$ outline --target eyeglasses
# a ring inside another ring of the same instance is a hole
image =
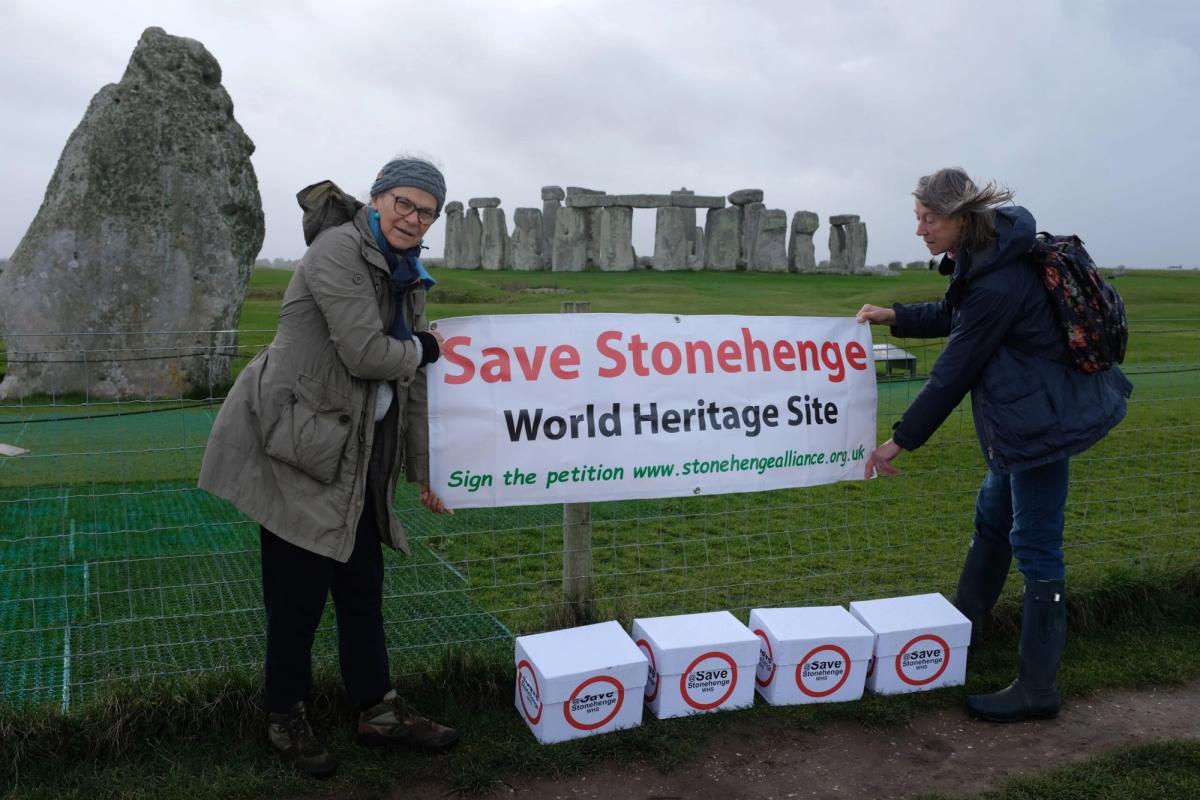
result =
[[[434,209],[418,207],[408,199],[399,195],[393,195],[395,212],[402,218],[407,218],[415,212],[418,220],[423,225],[430,225],[439,217]]]

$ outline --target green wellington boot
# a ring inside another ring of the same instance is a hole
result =
[[[1048,719],[1056,716],[1060,707],[1060,697],[1056,684],[1056,676],[1065,646],[1066,622],[1063,581],[1026,581],[1024,605],[1018,657],[1019,666],[1018,677],[1009,687],[991,694],[969,696],[966,709],[974,716],[995,722],[1013,722],[1029,719]]]
[[[1012,558],[1011,547],[1006,543],[998,543],[975,535],[965,557],[953,605],[972,623],[970,645],[975,648],[982,642],[984,634],[989,625],[992,611],[1006,582]]]

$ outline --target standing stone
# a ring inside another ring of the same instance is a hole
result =
[[[482,265],[482,238],[483,232],[479,209],[470,207],[466,214],[463,229],[463,236],[461,253],[462,257],[461,269],[479,269]]]
[[[835,215],[830,217],[830,238],[829,242],[830,254],[829,267],[830,271],[843,274],[861,271],[865,266],[867,243],[866,224],[859,221],[858,215]]]
[[[788,271],[788,263],[786,245],[788,222],[786,210],[765,210],[758,216],[758,226],[754,240],[753,259],[749,264],[749,268],[757,271],[780,272]]]
[[[848,272],[846,264],[845,249],[846,245],[844,225],[833,224],[833,217],[830,218],[829,249],[830,256],[826,269],[832,273],[844,274]]]
[[[658,209],[656,213],[655,247],[654,254],[654,268],[659,271],[690,270],[688,259],[692,251],[688,238],[695,226],[689,222],[688,214],[690,209],[667,207]]]
[[[601,266],[600,249],[600,243],[603,208],[598,208],[581,209],[586,212],[587,242],[587,251],[586,258],[588,267],[597,267]]]
[[[705,230],[705,264],[708,269],[731,271],[736,269],[740,251],[740,242],[739,229],[741,218],[741,208],[736,205],[727,208],[711,209],[707,212]]]
[[[600,266],[600,244],[601,206],[584,208],[584,218],[586,246],[586,266]],[[566,190],[566,196],[569,206],[571,200],[579,196],[596,196],[605,195],[604,191],[579,187],[569,186]]]
[[[562,201],[565,197],[565,193],[561,187],[555,186],[543,186],[541,192],[543,202],[542,225],[542,245],[541,250],[546,267],[549,267],[549,261],[552,250],[554,234],[558,210],[561,206]]]
[[[855,273],[865,270],[868,240],[866,223],[856,221],[844,224],[845,237],[844,254],[847,271]]]
[[[756,257],[754,251],[758,230],[759,218],[765,209],[765,205],[761,202],[754,201],[742,206],[742,215],[740,231],[741,247],[738,267],[747,267],[754,262]]]
[[[0,397],[77,392],[91,397],[164,398],[220,392],[231,378],[231,354],[237,351],[236,331],[252,268],[263,240],[264,218],[251,156],[254,146],[234,117],[232,101],[222,85],[220,65],[201,43],[150,27],[143,32],[119,83],[106,85],[93,97],[81,122],[68,139],[37,214],[0,276],[0,331],[6,331],[8,363]]]
[[[535,208],[517,208],[514,213],[514,230],[510,241],[509,256],[511,268],[516,270],[533,271],[543,270],[545,263],[541,247],[542,225],[542,210]]]
[[[694,230],[694,239],[692,252],[689,256],[688,261],[689,268],[695,270],[700,270],[704,268],[705,264],[705,237],[703,228],[696,226]]]
[[[502,208],[490,206],[485,206],[482,213],[481,262],[483,269],[494,270],[504,269],[507,265],[508,235],[505,215]]]
[[[611,271],[633,270],[636,265],[636,258],[632,243],[632,208],[614,206],[602,208],[599,239],[600,244],[599,255],[599,265],[602,270]]]
[[[552,245],[552,271],[583,271],[587,265],[587,209],[579,209],[568,206],[558,209],[554,238]]]
[[[447,268],[461,268],[462,262],[463,231],[464,223],[463,204],[458,201],[452,201],[446,204],[444,211],[446,216],[445,241],[443,256],[443,266]]]
[[[687,218],[687,236],[689,244],[689,253],[694,253],[695,249],[696,213],[695,207],[691,205],[685,205],[689,199],[695,197],[695,192],[684,187],[679,190],[672,191],[670,195],[671,201],[671,206],[688,209]]]
[[[819,219],[817,214],[809,211],[797,211],[792,218],[790,239],[788,246],[788,266],[790,272],[805,273],[812,272],[816,270],[815,251],[813,235],[819,226]]]

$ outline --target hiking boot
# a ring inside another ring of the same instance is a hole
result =
[[[410,708],[400,699],[395,690],[390,690],[381,702],[362,712],[359,717],[357,736],[357,742],[361,745],[371,747],[402,745],[435,751],[448,749],[459,741],[459,735],[455,730],[432,721]]]
[[[298,701],[286,712],[269,714],[268,738],[272,746],[284,760],[291,764],[298,770],[312,777],[323,778],[331,776],[337,769],[337,760],[316,737],[306,718],[306,711],[303,701]]]

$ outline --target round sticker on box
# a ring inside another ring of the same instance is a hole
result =
[[[518,665],[518,674],[517,678],[518,690],[518,696],[523,713],[530,724],[536,725],[540,720],[542,713],[542,705],[540,699],[540,691],[536,675],[529,661],[523,659]]]
[[[914,686],[922,686],[931,683],[943,674],[949,665],[950,657],[950,650],[944,639],[933,634],[921,634],[907,643],[896,656],[895,667],[897,675],[904,683]]]
[[[651,647],[645,639],[638,639],[636,645],[646,656],[649,661],[647,679],[644,689],[644,698],[645,702],[653,702],[657,696],[658,692],[659,684],[655,658]]]
[[[680,683],[681,695],[688,705],[698,710],[708,710],[718,707],[731,696],[737,683],[737,665],[729,655],[718,651],[713,651],[701,655],[691,663],[681,676]]]
[[[805,695],[815,698],[827,697],[835,692],[845,684],[850,674],[851,666],[850,658],[844,649],[834,644],[825,644],[812,649],[797,665],[795,674],[797,686]]]
[[[610,676],[600,675],[586,680],[577,687],[563,707],[564,715],[570,725],[579,730],[590,731],[601,727],[613,719],[619,711],[624,701],[624,688],[620,681]]]
[[[761,644],[756,674],[756,682],[758,686],[765,687],[770,685],[775,675],[776,668],[773,658],[773,651],[768,637],[762,629],[755,629],[754,633],[760,638]]]

